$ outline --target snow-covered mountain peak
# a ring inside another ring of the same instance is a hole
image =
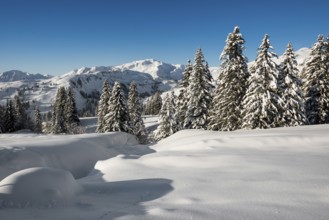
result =
[[[153,59],[146,59],[144,60],[140,60],[117,66],[114,68],[120,69],[123,71],[128,70],[132,70],[138,72],[146,73],[151,75],[154,80],[161,79],[167,80],[169,79],[174,80],[178,80],[181,78],[184,67],[183,65],[174,65],[166,63]]]
[[[34,74],[25,72],[18,70],[9,70],[11,71],[7,71],[0,74],[0,82],[11,82],[24,80],[27,81],[31,81],[44,79],[48,79],[52,77],[53,76],[38,74]]]

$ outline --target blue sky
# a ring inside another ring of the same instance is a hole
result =
[[[287,43],[291,41],[295,49],[303,47],[310,47],[316,40],[318,34],[329,35],[329,0],[276,0],[267,1],[251,0],[247,1],[237,0],[233,1],[207,0],[75,0],[0,0],[0,72],[15,69],[36,73],[59,75],[83,66],[108,66],[121,64],[136,60],[151,58],[170,63],[186,63],[186,59],[193,59],[196,49],[201,47],[210,66],[219,66],[218,57],[224,47],[227,34],[233,30],[234,26],[238,25],[246,40],[246,54],[250,60],[255,58],[257,48],[265,33],[269,34],[272,46],[277,54],[282,54]]]

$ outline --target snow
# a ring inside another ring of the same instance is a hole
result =
[[[34,81],[42,79],[48,79],[52,77],[48,75],[37,74],[33,74],[16,70],[10,70],[12,71],[7,71],[0,74],[0,82],[9,82],[25,80],[28,81]]]
[[[34,168],[30,168],[19,171],[7,177],[0,182],[0,201],[3,207],[42,206],[48,207],[62,203],[66,204],[74,199],[76,195],[81,189],[73,177],[72,174],[67,171],[63,170],[46,167],[36,167]]]
[[[100,153],[103,157],[98,159],[88,173],[81,174],[75,181],[64,178],[60,181],[69,181],[58,190],[67,190],[74,202],[63,205],[55,205],[51,208],[0,208],[0,219],[87,219],[245,219],[249,220],[278,219],[304,220],[313,219],[327,219],[329,214],[329,140],[328,135],[329,125],[318,125],[287,128],[281,128],[262,130],[239,130],[232,132],[216,132],[200,130],[183,130],[153,145],[137,145],[130,137],[123,133],[89,134],[70,136],[62,136],[23,134],[1,134],[0,173],[3,178],[8,175],[9,164],[19,166],[23,163],[29,164],[36,160],[26,152],[34,152],[38,159],[45,158],[46,163],[51,158],[59,160],[64,156],[67,164],[57,168],[71,172],[70,167],[83,167],[76,170],[84,170],[87,162]],[[53,189],[52,184],[39,178],[29,179],[47,189]],[[12,175],[23,176],[26,170]],[[51,171],[39,168],[47,175]],[[59,176],[65,176],[63,171],[59,171]],[[21,155],[18,161],[11,161]],[[77,188],[82,190],[75,194]],[[71,155],[66,157],[62,152]],[[0,186],[0,197],[3,192]],[[148,121],[154,120],[149,116]],[[44,167],[40,163],[37,167]]]
[[[71,135],[47,135],[25,134],[5,134],[1,135],[0,155],[0,179],[20,170],[33,167],[49,167],[67,170],[71,172],[74,177],[77,178],[87,175],[93,168],[97,161],[109,158],[125,152],[126,147],[135,145],[138,143],[134,136],[124,133],[114,133],[97,134]]]

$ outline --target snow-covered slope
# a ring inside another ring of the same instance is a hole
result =
[[[13,97],[19,90],[23,93],[26,100],[33,100],[33,104],[41,106],[41,111],[49,110],[52,103],[54,102],[57,89],[61,86],[67,87],[71,86],[75,93],[77,101],[77,107],[81,110],[87,106],[90,109],[94,110],[102,89],[102,85],[105,80],[109,80],[110,84],[113,85],[115,81],[119,81],[122,85],[125,92],[127,93],[129,85],[132,81],[136,81],[140,93],[142,97],[147,97],[153,94],[156,90],[166,91],[170,90],[177,85],[177,81],[182,77],[183,65],[174,65],[151,59],[147,59],[145,60],[137,61],[130,63],[117,66],[103,67],[85,67],[71,71],[61,76],[57,76],[49,79],[41,80],[37,82],[32,82],[28,80],[23,80],[11,83],[0,83],[0,100],[4,101],[5,99]]]
[[[3,78],[7,80],[5,83],[0,81],[0,102],[4,103],[7,98],[11,98],[19,92],[24,95],[25,100],[33,101],[33,105],[38,105],[42,111],[50,110],[52,104],[54,103],[56,92],[59,86],[72,87],[76,96],[78,109],[82,110],[87,108],[94,112],[101,91],[104,80],[108,80],[112,86],[116,80],[121,82],[124,90],[127,93],[129,85],[132,81],[136,81],[140,93],[143,98],[152,95],[156,90],[165,91],[169,91],[177,87],[179,81],[182,77],[182,73],[184,69],[184,65],[174,65],[151,59],[146,59],[117,66],[103,67],[85,67],[73,70],[61,76],[58,76],[48,79],[33,81],[27,79],[18,81],[10,82],[9,77]],[[310,54],[310,49],[306,48],[302,48],[296,52],[297,59],[300,69]],[[211,67],[210,70],[215,80],[219,77],[219,67]],[[278,62],[282,60],[282,56],[276,60]],[[15,74],[10,76],[12,80]]]
[[[60,170],[41,167],[16,172],[0,182],[0,219],[18,220],[23,219],[47,219],[51,220],[66,219],[124,219],[128,220],[169,219],[229,219],[262,220],[266,219],[309,220],[327,219],[329,215],[329,140],[328,135],[329,125],[319,125],[263,130],[240,130],[232,132],[217,132],[197,130],[183,130],[152,146],[138,145],[134,147],[124,134],[91,134],[67,136],[8,134],[2,135],[0,164],[1,172],[19,167],[24,168],[24,164],[35,164],[35,158],[44,159],[45,166],[52,167],[49,161],[65,161]],[[74,180],[67,173],[67,167],[73,167],[77,170],[84,170],[87,162],[94,161],[95,155],[102,155],[92,171],[83,178]],[[33,207],[34,197],[31,190],[42,203],[38,208]],[[68,204],[57,204],[66,196],[72,201]],[[25,177],[27,185],[22,184]],[[77,194],[77,189],[83,189]]]
[[[4,82],[23,81],[32,81],[51,78],[52,77],[48,75],[44,75],[37,73],[38,74],[33,74],[16,70],[10,70],[12,71],[7,71],[0,74],[0,82]]]

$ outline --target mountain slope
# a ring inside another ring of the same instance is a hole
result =
[[[37,80],[48,79],[52,77],[48,75],[44,75],[37,73],[38,74],[33,74],[25,72],[23,72],[19,70],[10,70],[12,71],[7,71],[0,74],[0,82],[7,82],[22,81],[20,80],[27,81],[32,81]]]

